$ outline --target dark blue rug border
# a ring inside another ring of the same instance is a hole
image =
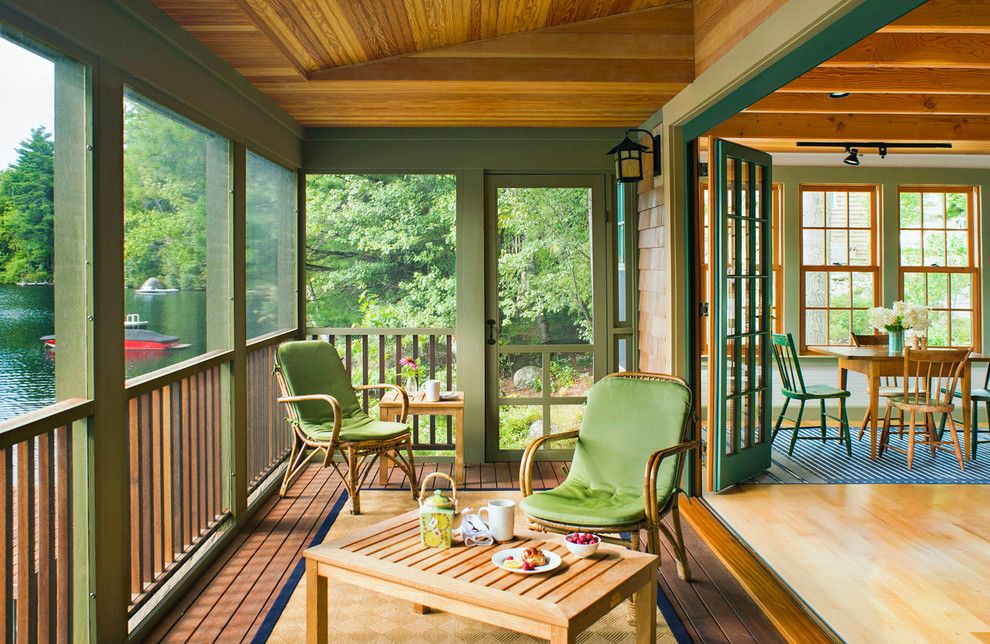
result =
[[[301,557],[284,585],[277,596],[273,604],[252,640],[252,644],[262,644],[267,641],[288,603],[292,594],[305,573],[305,558]],[[342,490],[340,496],[325,519],[321,524],[309,545],[311,547],[322,543],[339,514],[348,499],[348,494],[346,490]]]
[[[305,572],[305,558],[300,558],[289,577],[281,589],[252,640],[252,644],[264,644],[270,636],[277,622],[283,613],[292,595]],[[663,589],[662,585],[657,583],[657,606],[678,644],[691,644],[692,640],[684,624]],[[320,525],[309,546],[314,546],[323,542],[330,529],[338,517],[348,498],[347,490],[343,490],[329,513]],[[516,491],[518,488],[490,488],[483,490],[469,490],[473,491]]]

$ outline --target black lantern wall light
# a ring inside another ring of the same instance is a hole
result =
[[[614,156],[615,164],[615,176],[620,183],[630,183],[639,182],[643,177],[642,154],[649,154],[653,155],[653,175],[658,176],[662,175],[661,168],[662,163],[661,148],[661,136],[642,129],[627,129],[623,140],[607,153]],[[652,150],[647,146],[631,139],[628,134],[635,132],[643,133],[649,137],[652,143]]]

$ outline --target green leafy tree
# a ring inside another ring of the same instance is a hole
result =
[[[150,277],[157,277],[168,287],[205,288],[205,251],[207,149],[209,134],[136,101],[126,101],[125,106],[124,203],[125,215],[125,279],[128,286],[137,287]]]
[[[306,247],[308,315],[313,325],[338,327],[365,326],[393,327],[410,326],[453,326],[455,322],[455,178],[448,175],[320,175],[308,177]]]
[[[592,309],[589,204],[590,191],[582,188],[502,188],[498,197],[498,220],[500,240],[499,269],[499,301],[503,342],[509,343],[533,341],[544,343],[590,342],[592,338]]]
[[[33,280],[50,279],[54,271],[53,237],[54,233],[54,145],[51,134],[43,126],[31,130],[29,137],[20,143],[17,160],[0,177],[0,254],[3,268],[0,280],[9,283],[22,279]]]

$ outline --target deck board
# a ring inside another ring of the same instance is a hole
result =
[[[334,471],[314,465],[306,469],[284,498],[274,497],[265,502],[243,531],[145,639],[150,642],[209,641],[247,641],[253,637],[300,557],[344,488]],[[687,524],[685,534],[696,581],[689,586],[677,579],[673,556],[668,548],[664,552],[658,580],[694,641],[743,643],[784,641],[738,583]],[[465,476],[467,489],[515,488],[519,466],[506,463],[469,466]],[[558,463],[540,462],[533,478],[536,487],[553,487],[565,478]],[[376,471],[366,482],[366,489],[406,489],[405,476],[394,467],[385,486],[379,484]],[[452,472],[452,463],[416,463],[419,476],[434,471]]]

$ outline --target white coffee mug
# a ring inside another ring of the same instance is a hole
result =
[[[424,382],[423,387],[425,399],[428,402],[436,402],[440,400],[440,380],[431,379]]]
[[[489,502],[489,504],[478,511],[479,517],[483,512],[485,515],[484,519],[492,535],[496,541],[510,541],[514,536],[515,501],[504,499],[497,499]]]

